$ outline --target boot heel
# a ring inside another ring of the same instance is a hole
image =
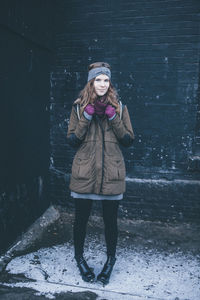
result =
[[[113,268],[114,265],[116,261],[116,258],[112,256],[108,256],[107,260],[103,267],[102,271],[100,273],[97,277],[97,281],[100,281],[104,286],[109,283],[109,281]]]
[[[95,275],[92,270],[88,265],[86,261],[83,257],[84,256],[79,256],[81,257],[75,257],[75,259],[77,263],[77,265],[79,269],[82,279],[86,282],[93,282],[95,278]]]

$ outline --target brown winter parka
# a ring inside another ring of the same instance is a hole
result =
[[[107,195],[117,195],[125,192],[125,165],[123,156],[119,146],[120,143],[125,146],[130,146],[134,138],[134,135],[128,111],[127,106],[123,107],[121,119],[118,113],[113,120],[109,121],[107,117],[105,116],[101,118],[96,115],[93,116],[91,121],[86,119],[83,113],[79,114],[77,113],[76,104],[74,104],[72,108],[68,129],[67,136],[69,144],[74,147],[78,146],[78,149],[75,155],[72,166],[72,172],[70,180],[70,189],[75,192],[80,193],[84,193]]]

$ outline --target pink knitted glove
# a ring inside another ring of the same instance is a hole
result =
[[[84,111],[84,115],[87,120],[91,120],[93,115],[95,111],[94,106],[90,104],[89,104],[85,107]]]
[[[87,114],[92,115],[94,114],[95,110],[93,105],[89,104],[85,107],[84,111],[85,111]]]
[[[114,117],[116,113],[115,108],[113,106],[109,105],[108,104],[105,110],[105,113],[110,121],[111,120],[114,118]]]

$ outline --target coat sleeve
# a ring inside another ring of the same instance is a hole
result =
[[[90,121],[85,118],[83,113],[80,119],[79,121],[74,105],[72,108],[72,109],[70,117],[67,135],[67,140],[69,144],[73,147],[77,147],[81,144],[84,139],[86,134],[89,127]]]
[[[119,141],[123,146],[128,147],[132,145],[135,136],[134,135],[127,107],[126,105],[123,110],[122,116],[121,120],[118,114],[116,114],[116,117],[112,120],[110,122],[112,128],[115,134]]]

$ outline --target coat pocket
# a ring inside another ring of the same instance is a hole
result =
[[[125,172],[126,174],[125,168],[124,161],[120,159],[110,159],[108,165],[107,171],[107,175],[108,181],[121,181],[125,179]]]
[[[72,166],[72,176],[77,179],[86,180],[90,179],[92,175],[92,161],[91,157],[84,158],[82,157],[77,156],[76,158],[75,156]]]

